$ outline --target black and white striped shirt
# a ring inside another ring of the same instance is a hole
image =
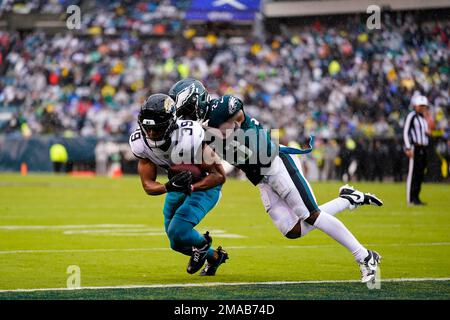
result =
[[[412,148],[413,145],[427,146],[429,142],[427,132],[428,134],[428,124],[426,120],[422,114],[415,112],[417,111],[412,111],[407,115],[403,131],[403,136],[405,148],[408,149]]]

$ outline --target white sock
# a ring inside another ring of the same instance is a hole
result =
[[[319,215],[314,224],[316,228],[322,231],[338,242],[349,250],[354,256],[356,261],[360,261],[367,257],[368,253],[367,249],[365,249],[345,226],[343,223],[333,216],[322,211]]]
[[[349,208],[350,204],[350,201],[346,199],[339,197],[319,206],[319,209],[323,212],[325,212],[333,216],[342,211]]]
[[[330,215],[334,216],[338,213],[348,208],[350,204],[350,202],[346,199],[338,197],[320,206],[319,207],[322,213],[330,214]],[[303,221],[300,222],[301,226],[301,235],[302,237],[308,233],[315,228],[314,226],[307,223]]]

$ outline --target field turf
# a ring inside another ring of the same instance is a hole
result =
[[[406,207],[404,184],[384,183],[354,183],[359,189],[377,194],[386,203],[382,208],[363,207],[351,212],[346,210],[337,216],[364,245],[379,252],[383,257],[381,268],[381,288],[371,290],[359,282],[359,269],[349,252],[317,229],[301,239],[291,240],[283,238],[263,209],[257,189],[248,182],[229,179],[223,189],[223,196],[219,204],[198,226],[198,231],[211,231],[214,246],[221,245],[230,253],[230,260],[219,269],[217,276],[207,278],[186,274],[187,257],[170,250],[168,240],[164,233],[162,210],[164,196],[150,197],[143,192],[137,175],[115,179],[103,177],[77,177],[31,174],[24,176],[13,174],[0,174],[0,299],[450,299],[450,184],[424,184],[422,199],[430,204],[424,207]],[[319,204],[336,197],[340,182],[323,183],[312,182]],[[68,267],[76,265],[80,270],[81,287],[90,289],[60,290],[67,287]],[[59,290],[19,291],[17,289],[39,289],[54,288]]]

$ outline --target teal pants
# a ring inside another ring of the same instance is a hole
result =
[[[164,221],[165,231],[169,239],[171,248],[176,251],[190,256],[192,251],[192,247],[202,247],[206,242],[204,236],[194,229],[194,228],[218,202],[220,198],[222,185],[203,191],[195,191],[189,196],[179,192],[169,192],[166,197],[163,211],[164,215]],[[210,247],[207,257],[211,257],[215,251]]]

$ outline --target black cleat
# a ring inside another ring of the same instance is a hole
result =
[[[218,259],[212,262],[208,261],[206,265],[200,274],[200,276],[213,276],[215,275],[218,268],[221,264],[226,262],[226,260],[230,258],[229,257],[227,252],[223,250],[221,246],[217,247]]]
[[[192,247],[192,253],[187,267],[187,271],[189,274],[193,274],[197,272],[204,264],[206,260],[208,250],[211,247],[212,239],[209,235],[209,234],[208,230],[204,235],[205,239],[207,242],[205,245],[200,248],[194,247]]]
[[[372,194],[368,193],[364,193],[347,184],[339,188],[339,197],[346,199],[350,202],[349,210],[353,210],[362,205],[367,205],[382,206],[383,202],[379,198]]]

